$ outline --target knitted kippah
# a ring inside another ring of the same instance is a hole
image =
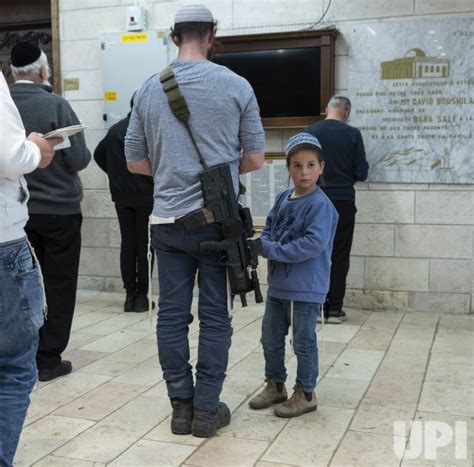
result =
[[[285,151],[287,156],[296,146],[303,144],[311,145],[316,147],[320,150],[322,149],[321,145],[318,139],[314,136],[308,133],[301,132],[289,138]]]
[[[40,58],[41,54],[41,49],[37,46],[29,42],[20,42],[13,47],[11,51],[11,64],[15,67],[23,67],[29,65],[33,63]]]
[[[214,23],[214,19],[212,14],[210,10],[204,5],[200,4],[189,4],[185,5],[178,10],[176,14],[174,23],[176,24],[188,22],[195,22]]]

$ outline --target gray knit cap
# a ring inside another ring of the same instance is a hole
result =
[[[205,5],[201,4],[188,4],[181,7],[176,13],[175,17],[174,24],[189,22],[196,22],[213,23],[215,22],[213,16],[211,12]]]
[[[317,138],[311,134],[302,132],[295,135],[289,138],[285,151],[286,155],[287,155],[297,146],[304,144],[310,145],[314,146],[320,150],[322,150],[321,144]]]

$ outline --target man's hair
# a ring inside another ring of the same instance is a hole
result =
[[[205,39],[208,34],[213,32],[214,28],[217,26],[217,22],[184,22],[182,23],[175,24],[171,31],[171,37],[175,39],[180,43],[184,41],[198,40],[201,41]]]
[[[340,95],[334,95],[330,100],[328,104],[329,109],[330,108],[340,108],[346,110],[352,109],[351,108],[351,101],[347,97]]]
[[[44,67],[46,68],[48,76],[50,75],[50,70],[47,57],[45,53],[42,50],[40,57],[34,62],[28,65],[21,67],[16,67],[11,64],[11,70],[14,78],[17,79],[21,75],[30,74],[39,75],[41,68]]]

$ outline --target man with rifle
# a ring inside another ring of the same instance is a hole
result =
[[[173,410],[171,428],[173,433],[209,437],[230,422],[230,410],[219,399],[225,377],[232,331],[228,302],[229,295],[240,295],[245,305],[245,293],[255,290],[257,300],[261,299],[255,272],[257,245],[247,240],[252,234],[250,216],[237,205],[238,181],[239,174],[258,170],[264,162],[264,134],[254,93],[248,82],[226,68],[209,61],[216,33],[216,23],[211,13],[204,5],[186,5],[177,11],[171,37],[179,49],[178,58],[163,72],[148,79],[138,92],[125,142],[125,152],[130,171],[153,176],[155,185],[152,221],[152,243],[157,256],[160,289],[157,331],[159,357]],[[196,273],[199,287],[198,313],[200,328],[195,384],[190,363],[188,332],[192,320],[191,306]]]

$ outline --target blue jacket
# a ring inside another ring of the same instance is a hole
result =
[[[337,211],[321,189],[317,189],[306,195],[296,198],[290,198],[293,189],[286,190],[278,195],[274,206],[268,215],[265,228],[261,234],[262,248],[262,255],[269,260],[268,285],[268,294],[272,297],[294,301],[303,301],[317,303],[324,303],[329,287],[329,282],[333,241],[338,220]]]

